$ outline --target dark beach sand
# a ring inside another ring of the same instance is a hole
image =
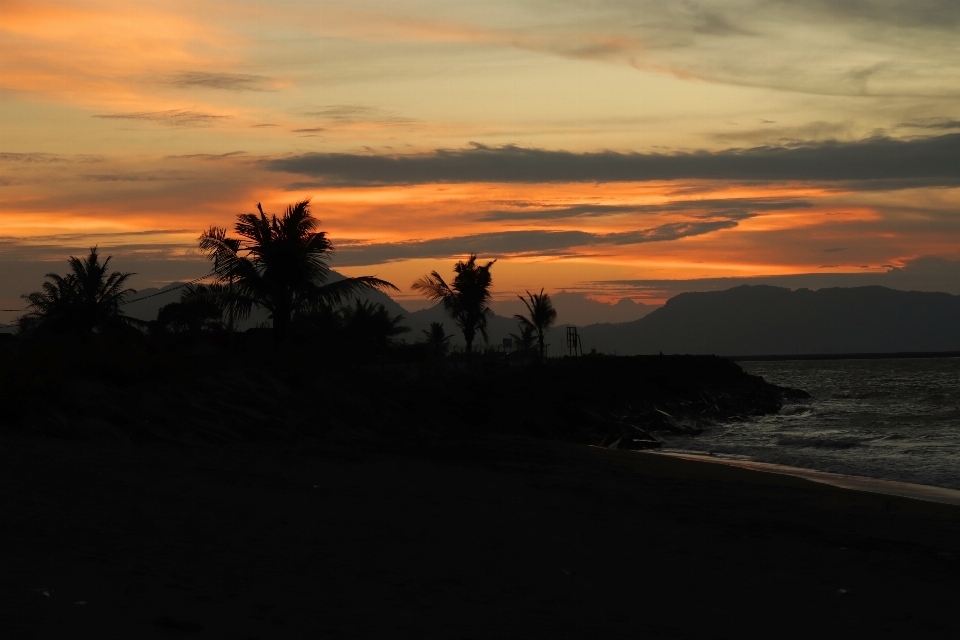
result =
[[[554,638],[745,638],[762,637],[913,638],[960,637],[960,507],[846,490],[791,477],[667,457],[518,439],[489,439],[437,445],[403,453],[288,444],[199,446],[127,445],[7,437],[0,441],[2,570],[0,574],[0,638],[315,638],[319,637]]]

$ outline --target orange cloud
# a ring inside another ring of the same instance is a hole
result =
[[[312,198],[314,211],[345,257],[370,246],[404,245],[404,257],[340,268],[351,274],[376,273],[405,286],[424,270],[445,269],[479,236],[495,238],[486,257],[498,257],[498,291],[504,296],[542,285],[555,290],[588,280],[688,278],[876,270],[920,255],[954,255],[960,240],[960,224],[952,214],[960,189],[916,190],[882,197],[870,192],[850,192],[802,184],[741,185],[710,181],[591,184],[429,184],[409,186],[287,189],[284,176],[262,168],[258,156],[243,154],[136,157],[67,156],[7,153],[0,156],[0,222],[7,240],[36,258],[56,259],[57,246],[92,245],[121,248],[121,257],[197,261],[194,242],[200,231],[212,224],[231,227],[238,213],[252,212],[259,201],[270,214],[301,198]],[[620,239],[616,234],[666,228],[661,241]],[[418,254],[417,242],[448,248]],[[683,229],[720,221],[692,234]]]
[[[0,38],[3,42],[4,73],[0,77],[0,88],[46,96],[89,108],[113,108],[163,110],[181,106],[163,97],[149,86],[171,73],[185,69],[201,69],[235,64],[239,59],[226,45],[236,46],[238,37],[208,22],[194,19],[176,3],[149,4],[122,2],[88,2],[81,6],[66,2],[4,2],[0,3]]]

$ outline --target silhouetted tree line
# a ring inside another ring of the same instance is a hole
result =
[[[335,248],[311,212],[308,199],[287,207],[282,216],[267,216],[258,202],[258,214],[239,214],[232,238],[224,228],[212,227],[199,236],[199,249],[212,261],[212,283],[184,286],[179,301],[163,306],[154,321],[146,322],[125,315],[123,306],[136,292],[125,284],[135,274],[108,270],[111,256],[102,261],[96,247],[86,258],[70,257],[68,274],[48,273],[41,290],[24,296],[29,311],[18,320],[20,335],[28,339],[58,336],[80,341],[95,336],[145,337],[157,344],[173,344],[209,335],[228,339],[233,336],[237,323],[248,319],[255,306],[269,312],[271,340],[274,344],[313,345],[364,357],[381,355],[398,346],[398,338],[409,330],[402,315],[392,316],[385,307],[362,299],[364,292],[398,290],[394,284],[370,275],[333,280],[328,262]],[[473,354],[477,333],[487,342],[494,260],[482,265],[474,254],[454,266],[455,277],[449,284],[435,271],[415,281],[411,287],[442,306],[464,336],[467,354]],[[541,359],[545,352],[544,337],[558,316],[545,291],[520,297],[529,314],[516,316],[520,333],[514,335],[519,350],[531,351],[536,343]],[[451,337],[440,323],[434,322],[420,343],[420,355],[438,358],[449,352]]]

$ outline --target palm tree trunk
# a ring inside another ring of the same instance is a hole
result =
[[[464,335],[466,346],[465,353],[470,354],[472,353],[472,348],[475,332],[471,330],[464,329]]]
[[[278,344],[285,342],[288,334],[291,321],[292,312],[291,305],[285,304],[277,304],[273,311],[273,329],[275,342]]]

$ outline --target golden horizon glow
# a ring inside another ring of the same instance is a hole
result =
[[[527,0],[489,5],[422,0],[388,4],[363,0],[177,1],[142,4],[108,0],[0,1],[0,260],[47,269],[81,247],[97,244],[139,273],[138,287],[163,283],[203,265],[193,243],[212,224],[229,227],[259,201],[270,214],[306,197],[338,247],[333,266],[349,274],[383,273],[403,286],[432,268],[444,273],[473,247],[498,260],[496,282],[501,298],[529,289],[576,289],[606,300],[654,295],[607,282],[876,272],[905,267],[925,257],[960,260],[960,189],[953,183],[753,178],[708,179],[490,182],[470,174],[447,183],[429,173],[402,185],[380,185],[368,176],[352,185],[276,168],[275,160],[338,153],[350,158],[426,156],[442,151],[514,148],[583,154],[706,155],[758,148],[825,148],[878,138],[909,140],[960,132],[959,64],[947,20],[933,19],[906,2],[866,15],[829,3],[771,5],[754,0],[716,0],[709,20],[689,7],[645,0],[582,5]],[[40,285],[26,275],[0,283],[0,307]]]

